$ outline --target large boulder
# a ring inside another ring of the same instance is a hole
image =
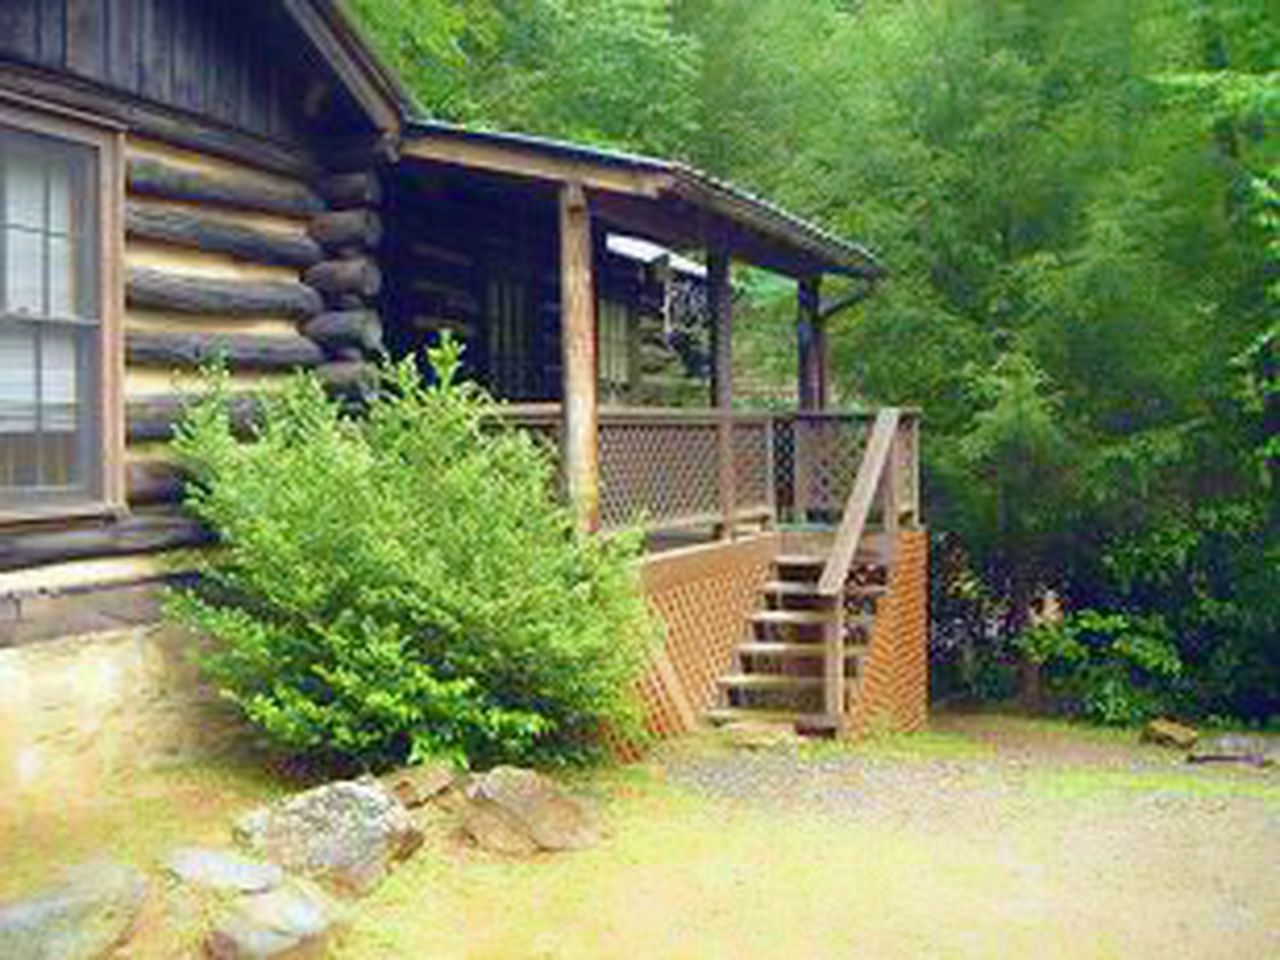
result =
[[[343,893],[364,894],[378,886],[394,863],[407,858],[421,846],[424,837],[403,805],[378,782],[368,777],[353,781],[335,782],[294,796],[272,806],[256,809],[236,822],[234,833],[238,841],[253,853],[278,864],[289,871],[325,881]]]
[[[1187,761],[1191,763],[1237,763],[1259,767],[1271,766],[1276,763],[1280,753],[1280,744],[1270,737],[1230,734],[1210,738],[1199,743],[1188,753]]]
[[[285,878],[283,869],[277,864],[247,859],[231,852],[193,847],[184,847],[172,851],[165,861],[165,870],[184,884],[220,893],[263,893],[281,885]]]
[[[1157,719],[1148,723],[1144,728],[1141,735],[1143,741],[1166,747],[1182,750],[1191,750],[1195,745],[1198,738],[1198,733],[1195,729],[1168,719]]]
[[[465,791],[466,802],[462,812],[463,830],[481,847],[499,853],[526,855],[541,851],[582,850],[598,842],[599,836],[594,814],[584,802],[566,793],[553,781],[535,771],[511,767],[499,767],[471,779]]]
[[[142,874],[130,867],[110,861],[100,861],[79,866],[68,871],[62,885],[34,897],[0,906],[0,956],[8,960],[96,960],[110,955],[131,936],[148,892],[148,882]]]
[[[313,884],[295,879],[276,889],[265,893],[242,897],[214,927],[205,940],[205,952],[215,960],[281,960],[323,956],[336,933],[345,925],[346,917],[342,909]]]
[[[435,761],[397,771],[382,777],[381,782],[406,808],[413,809],[423,806],[439,797],[453,786],[458,777],[457,770],[450,764],[443,761]]]

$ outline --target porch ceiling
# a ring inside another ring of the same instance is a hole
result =
[[[480,131],[434,122],[415,122],[406,129],[400,149],[401,157],[486,172],[521,181],[532,187],[576,182],[586,189],[594,215],[615,231],[637,235],[674,249],[705,250],[714,246],[724,247],[737,259],[792,277],[810,278],[829,273],[875,280],[885,272],[869,251],[798,217],[769,202],[684,164],[526,135]]]

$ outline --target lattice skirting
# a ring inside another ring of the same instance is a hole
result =
[[[928,720],[928,532],[922,529],[900,533],[896,563],[886,595],[878,601],[868,657],[865,663],[851,725],[853,734],[884,730],[905,732],[923,729]]]
[[[742,641],[748,618],[760,605],[761,587],[770,575],[772,559],[779,552],[780,538],[773,532],[730,543],[702,546],[646,558],[641,579],[650,604],[664,625],[665,639],[640,687],[650,733],[658,737],[669,737],[693,730],[704,712],[714,705],[719,677],[730,671],[736,646]]]

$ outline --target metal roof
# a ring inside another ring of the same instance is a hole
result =
[[[680,193],[688,199],[711,207],[725,217],[800,248],[810,255],[825,262],[831,270],[875,280],[885,274],[884,268],[867,248],[793,214],[773,202],[685,163],[530,134],[495,131],[432,120],[413,120],[406,125],[405,138],[439,136],[489,144],[589,164],[641,173],[663,174],[674,180]]]

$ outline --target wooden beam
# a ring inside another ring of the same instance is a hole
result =
[[[308,285],[289,281],[255,281],[219,279],[135,267],[128,270],[126,292],[128,305],[187,313],[253,317],[279,316],[306,319],[322,311],[323,305],[320,295]]]
[[[532,147],[488,141],[481,137],[441,131],[407,136],[401,147],[402,157],[442,163],[560,184],[576,184],[583,188],[644,196],[657,197],[672,181],[666,173],[641,171],[566,155],[552,155]]]
[[[154,158],[131,155],[127,164],[127,183],[130,194],[171,200],[205,203],[297,217],[308,217],[324,209],[324,204],[317,195],[303,184],[285,184],[249,173],[238,176],[191,168]]]
[[[560,194],[562,359],[563,373],[563,465],[567,491],[579,525],[588,531],[599,528],[598,380],[596,319],[591,218],[582,184],[573,183],[564,185]]]
[[[323,255],[319,245],[306,234],[290,234],[279,231],[259,229],[189,208],[165,207],[132,201],[127,204],[126,215],[127,234],[132,238],[163,242],[207,251],[225,253],[240,259],[258,263],[308,267],[320,261]]]
[[[137,512],[120,519],[57,530],[37,528],[10,533],[0,540],[0,571],[20,569],[80,559],[150,553],[204,544],[212,541],[212,535],[189,516],[167,510]]]
[[[322,179],[318,184],[321,194],[331,207],[338,209],[348,209],[380,206],[383,199],[383,189],[379,177],[372,171],[357,172],[338,174]]]
[[[327,250],[358,249],[372,249],[380,246],[383,236],[383,226],[381,218],[374,210],[362,208],[325,213],[314,217],[307,228],[310,236]]]
[[[348,259],[323,261],[309,268],[304,275],[305,284],[328,296],[354,295],[364,298],[376,297],[382,287],[382,274],[376,262],[368,257],[358,256]]]
[[[128,401],[126,416],[128,442],[132,444],[152,442],[167,442],[172,440],[174,427],[180,419],[185,408],[200,399],[187,394],[166,394],[149,396],[143,399],[136,399]],[[260,415],[261,403],[255,396],[247,394],[231,397],[228,402],[228,410],[234,430],[240,435],[247,435]]]
[[[735,471],[733,442],[732,297],[731,259],[727,248],[716,245],[707,252],[707,293],[712,326],[713,368],[712,373],[713,399],[717,414],[718,494],[721,517],[721,537],[731,540],[734,535],[736,508]]]
[[[305,336],[318,343],[327,350],[333,351],[346,348],[356,348],[366,354],[375,354],[383,351],[383,328],[378,313],[369,310],[327,312],[320,314],[305,323],[301,330]]]
[[[232,369],[277,370],[316,366],[324,360],[323,352],[317,343],[301,335],[269,336],[250,334],[214,334],[198,332],[151,332],[131,330],[126,333],[126,358],[131,365],[172,367],[196,367],[223,359]]]

